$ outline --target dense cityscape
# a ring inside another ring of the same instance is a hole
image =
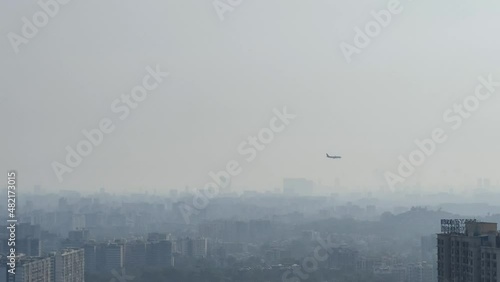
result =
[[[0,282],[500,282],[500,130],[500,1],[346,0],[309,1],[277,0],[114,0],[42,0],[28,1],[0,0]]]
[[[284,281],[348,282],[352,281],[417,282],[452,281],[458,275],[452,263],[457,242],[457,255],[467,257],[471,251],[470,263],[460,264],[460,269],[472,277],[477,274],[481,280],[471,279],[466,281],[496,281],[496,255],[500,253],[500,241],[495,222],[500,222],[500,206],[486,204],[488,197],[499,195],[493,192],[497,187],[491,185],[487,179],[480,179],[473,195],[466,197],[451,194],[447,195],[455,204],[439,202],[446,194],[427,195],[390,192],[380,199],[364,193],[348,195],[316,195],[320,187],[308,179],[284,179],[282,189],[265,193],[253,191],[238,193],[227,190],[211,200],[205,208],[192,215],[187,222],[182,207],[194,197],[188,188],[161,195],[147,192],[130,195],[109,194],[103,188],[94,194],[84,195],[72,190],[61,191],[57,194],[45,193],[39,185],[20,198],[19,223],[16,228],[16,280],[9,280],[8,264],[10,260],[8,243],[9,235],[7,226],[2,227],[2,238],[0,281],[188,281]],[[493,222],[483,224],[487,227],[470,227],[465,236],[465,225]],[[488,263],[488,272],[484,271],[483,253],[487,253]],[[473,216],[473,220],[454,224],[455,221]],[[477,271],[471,264],[480,261]],[[423,205],[412,206],[415,199]],[[473,197],[485,202],[473,202]]]

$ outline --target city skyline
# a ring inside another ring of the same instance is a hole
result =
[[[237,146],[267,126],[274,109],[286,108],[297,117],[250,163],[242,165],[244,171],[233,180],[234,186],[275,187],[286,177],[303,177],[333,184],[335,177],[341,177],[347,186],[380,186],[387,182],[379,173],[398,170],[399,156],[407,157],[415,148],[414,141],[429,138],[435,127],[442,127],[450,137],[406,182],[449,185],[472,183],[479,177],[491,178],[493,183],[499,182],[497,168],[499,133],[493,129],[498,122],[498,91],[480,105],[455,133],[451,128],[456,122],[445,122],[443,115],[473,93],[480,77],[492,76],[492,81],[500,81],[496,51],[500,41],[494,36],[497,17],[492,17],[500,8],[497,2],[489,1],[488,9],[464,2],[401,2],[401,13],[392,15],[391,23],[348,63],[339,47],[342,42],[352,45],[356,27],[363,29],[374,17],[371,12],[381,12],[389,2],[379,1],[368,4],[359,2],[310,4],[285,2],[261,3],[245,3],[224,14],[223,22],[211,3],[197,4],[193,1],[175,2],[153,2],[149,5],[100,3],[89,1],[77,4],[70,0],[27,44],[20,44],[17,55],[7,35],[0,43],[2,63],[3,93],[0,103],[1,124],[10,138],[0,140],[4,158],[0,170],[17,169],[28,187],[38,184],[57,189],[72,187],[79,189],[102,186],[117,190],[121,187],[178,187],[203,185],[209,178],[207,173],[223,169],[229,160],[243,161]],[[53,161],[63,163],[67,153],[66,146],[74,147],[85,138],[81,131],[98,128],[102,118],[110,118],[116,128],[60,183],[52,165]],[[122,121],[122,111],[113,112],[112,103],[141,83],[150,65],[170,74]],[[24,16],[29,20],[41,7],[9,1],[0,13],[4,33],[22,34]],[[335,151],[344,156],[341,163],[330,163],[322,158],[325,151]],[[86,18],[81,15],[94,13],[98,16]],[[259,22],[251,20],[252,15],[259,15]],[[278,11],[282,25],[275,22]],[[464,68],[454,59],[462,58]]]
[[[115,1],[38,0],[34,1],[0,1],[0,171],[4,171],[0,187],[0,282],[395,282],[500,282],[500,203],[500,130],[500,71],[499,2],[388,0],[363,1],[233,0],[183,0]]]

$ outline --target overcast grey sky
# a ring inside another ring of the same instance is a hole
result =
[[[243,172],[233,179],[233,186],[265,189],[281,186],[282,177],[304,177],[330,185],[340,176],[344,185],[383,185],[385,181],[379,172],[397,169],[399,155],[407,156],[415,148],[414,139],[429,137],[434,128],[443,127],[450,132],[449,139],[408,179],[408,183],[434,184],[475,182],[477,177],[490,177],[495,184],[499,180],[500,138],[500,90],[480,106],[458,131],[452,132],[442,118],[444,111],[474,92],[479,76],[491,75],[500,82],[500,2],[493,0],[475,1],[400,1],[404,8],[361,53],[353,56],[348,64],[338,46],[343,42],[353,43],[355,26],[364,27],[372,18],[370,11],[384,9],[389,1],[358,1],[245,0],[221,21],[210,1],[188,0],[123,1],[71,0],[26,44],[21,44],[16,55],[7,35],[10,31],[20,35],[24,17],[30,19],[40,8],[35,1],[4,0],[0,4],[0,129],[0,171],[18,170],[20,185],[27,187],[39,184],[48,189],[78,189],[91,192],[102,186],[115,191],[137,187],[172,188],[204,185],[209,179],[207,172],[221,170],[231,158],[240,161]],[[51,167],[52,161],[64,162],[66,145],[74,147],[83,137],[81,130],[95,128],[104,117],[112,118],[116,127],[93,152],[60,183]],[[171,74],[124,121],[109,109],[112,102],[141,82],[147,66],[157,66]],[[267,125],[275,108],[285,108],[298,116],[250,163],[237,152],[238,145]],[[344,156],[339,162],[324,158],[326,152]]]

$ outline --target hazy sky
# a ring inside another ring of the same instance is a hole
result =
[[[449,138],[408,180],[409,184],[475,183],[477,177],[489,177],[495,184],[500,178],[500,130],[500,88],[454,133],[442,119],[443,112],[473,93],[479,77],[490,74],[500,82],[500,3],[494,0],[474,1],[400,1],[404,9],[348,64],[339,47],[341,42],[353,44],[355,26],[362,28],[372,19],[371,11],[384,9],[389,1],[358,1],[245,0],[221,21],[210,1],[189,0],[121,1],[73,0],[61,7],[57,14],[15,53],[8,37],[10,31],[22,36],[23,17],[30,19],[41,9],[34,1],[3,0],[0,4],[0,124],[0,171],[17,170],[20,185],[30,188],[37,183],[48,189],[77,189],[91,192],[103,186],[111,190],[142,188],[180,188],[186,186],[200,186],[209,181],[208,172],[222,170],[230,159],[238,160],[244,171],[233,179],[233,186],[265,189],[281,187],[282,177],[305,177],[332,186],[336,177],[340,177],[343,185],[385,185],[381,172],[397,170],[399,155],[407,156],[415,147],[413,140],[429,137],[433,129],[440,126],[450,133]],[[109,117],[116,127],[73,172],[64,174],[62,184],[58,180],[51,165],[55,161],[64,163],[67,145],[73,147],[84,138],[81,130],[97,128],[100,120]],[[171,74],[126,119],[120,120],[110,107],[113,101],[139,84],[147,73],[145,67],[158,65]],[[237,150],[238,145],[267,126],[275,108],[285,108],[298,116],[250,163]],[[341,161],[325,159],[325,152],[344,156]]]

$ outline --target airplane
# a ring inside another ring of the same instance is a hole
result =
[[[326,157],[329,158],[335,159],[339,159],[342,157],[340,156],[330,156],[327,152]]]

